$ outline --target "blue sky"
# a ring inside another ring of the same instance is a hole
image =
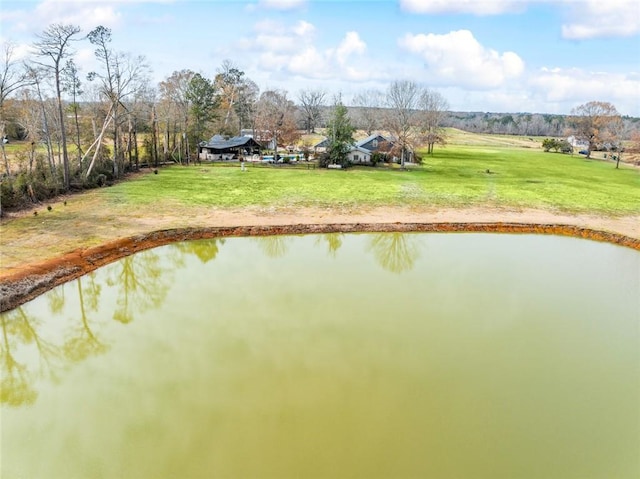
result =
[[[592,100],[612,102],[622,114],[640,116],[640,0],[270,0],[236,1],[150,0],[78,1],[44,0],[3,0],[0,12],[0,41],[18,44],[17,53],[23,56],[36,36],[52,23],[71,23],[81,26],[85,34],[99,24],[112,28],[114,49],[145,56],[152,69],[154,84],[178,70],[191,69],[212,78],[228,58],[262,89],[283,88],[294,101],[301,89],[324,89],[330,97],[339,92],[347,105],[354,95],[369,89],[383,89],[395,79],[410,79],[442,93],[454,111],[569,113],[573,107]],[[85,73],[96,68],[91,47],[86,41],[78,43],[76,61]]]

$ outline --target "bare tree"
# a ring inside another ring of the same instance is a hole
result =
[[[168,158],[170,149],[172,154],[176,149],[176,143],[175,135],[178,134],[180,138],[187,134],[190,104],[187,95],[190,83],[196,73],[190,70],[183,70],[179,71],[175,71],[167,78],[159,84],[160,102],[158,110],[162,116],[162,122],[164,126],[164,142],[165,162]],[[179,149],[183,152],[183,147]]]
[[[10,169],[3,141],[6,135],[6,121],[5,102],[8,97],[23,87],[33,83],[27,74],[25,69],[16,63],[14,59],[15,55],[15,45],[11,43],[5,43],[2,47],[2,56],[0,59],[0,149],[1,147],[7,177],[10,177]]]
[[[34,45],[37,56],[42,57],[47,61],[37,63],[53,73],[58,107],[58,120],[62,145],[64,189],[69,191],[70,185],[70,171],[65,126],[65,119],[62,101],[61,90],[62,92],[61,76],[64,65],[63,61],[71,55],[71,44],[73,37],[81,31],[80,27],[73,25],[52,24],[40,35],[37,36],[38,40]]]
[[[231,133],[234,129],[230,126],[233,124],[232,117],[235,113],[235,105],[245,80],[244,77],[245,73],[233,64],[231,60],[225,59],[214,80],[214,84],[221,101],[220,107],[224,113],[223,122],[219,129],[225,133]]]
[[[287,98],[287,92],[279,90],[267,90],[261,94],[256,107],[256,128],[258,131],[258,138],[261,140],[273,141],[275,152],[275,157],[277,160],[277,148],[280,141],[287,144],[295,140],[298,135],[295,120],[295,106],[293,102]]]
[[[591,152],[596,149],[598,144],[602,143],[609,128],[620,116],[615,107],[609,102],[591,101],[577,107],[572,110],[572,116],[569,122],[572,124],[574,133],[577,138],[588,142],[587,153],[587,158],[590,158]]]
[[[148,66],[144,57],[140,56],[133,57],[127,53],[113,51],[109,46],[112,39],[111,30],[103,26],[99,26],[89,33],[88,38],[91,43],[96,46],[95,55],[104,68],[101,73],[93,72],[88,75],[89,80],[99,79],[101,86],[101,92],[110,104],[110,114],[113,121],[113,173],[116,178],[120,175],[119,165],[122,161],[123,157],[121,149],[120,128],[122,122],[128,111],[124,102],[128,96],[133,95],[148,82]]]
[[[608,124],[606,130],[602,135],[601,138],[604,148],[611,153],[612,158],[616,161],[616,169],[618,169],[623,154],[626,151],[624,143],[625,133],[625,125],[620,116],[613,117]]]
[[[387,128],[395,137],[396,142],[400,149],[401,166],[404,168],[406,159],[410,155],[414,148],[415,144],[417,117],[421,93],[419,86],[414,82],[406,80],[396,80],[388,86],[386,94],[386,104],[387,108],[385,117],[385,121]]]
[[[322,110],[324,103],[326,93],[321,90],[301,90],[298,97],[302,111],[304,127],[307,133],[314,133],[316,128],[321,120],[322,116]]]
[[[253,128],[255,119],[255,111],[259,93],[259,86],[253,81],[251,79],[245,78],[239,88],[237,99],[234,106],[236,115],[238,120],[238,130],[241,135],[243,128],[249,127]]]
[[[428,154],[433,154],[433,148],[436,143],[444,143],[445,139],[444,130],[442,127],[443,120],[449,107],[447,100],[439,93],[425,88],[422,92],[418,103],[421,110],[420,120],[421,126],[421,133],[428,147]]]
[[[37,97],[39,101],[41,113],[41,118],[42,132],[47,150],[47,157],[51,173],[55,174],[55,164],[53,154],[53,148],[51,136],[51,131],[49,117],[50,116],[47,111],[47,104],[43,96],[41,86],[43,79],[43,73],[41,69],[33,67],[28,67],[27,74],[33,83]]]
[[[355,95],[353,102],[353,106],[357,107],[356,121],[358,127],[365,130],[368,135],[381,128],[381,111],[384,101],[384,96],[381,91],[373,89],[369,89]]]
[[[78,75],[78,70],[72,59],[68,59],[62,71],[62,90],[70,94],[72,101],[70,107],[74,115],[74,119],[76,134],[75,142],[77,150],[78,160],[80,160],[82,156],[82,150],[80,132],[79,115],[78,115],[80,106],[77,98],[83,93],[81,89],[81,82]]]

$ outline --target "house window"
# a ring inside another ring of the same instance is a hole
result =
[[[373,148],[377,148],[378,146],[378,140],[376,139],[375,138],[372,142],[372,144]]]
[[[359,161],[359,155],[355,154],[354,153],[353,160],[354,161]]]

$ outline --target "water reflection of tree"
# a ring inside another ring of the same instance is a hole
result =
[[[412,269],[416,260],[419,256],[419,249],[416,236],[410,234],[395,232],[397,233],[380,233],[372,235],[367,251],[372,251],[376,260],[384,269],[394,273],[401,273]]]
[[[202,263],[207,263],[216,258],[220,248],[225,242],[225,238],[216,238],[212,239],[199,241],[186,241],[173,244],[175,248],[182,253],[187,254],[194,254],[199,258]]]
[[[33,387],[33,381],[36,374],[43,376],[48,375],[55,379],[54,363],[62,357],[60,347],[42,338],[38,333],[38,320],[27,316],[21,306],[9,312],[0,314],[0,321],[2,325],[3,338],[0,353],[2,365],[2,386],[0,396],[1,402],[13,405],[29,404],[35,401],[37,394]],[[38,372],[33,367],[31,371],[28,365],[17,361],[14,350],[26,345],[35,346],[38,354]]]
[[[64,344],[63,349],[66,357],[72,361],[79,361],[93,354],[99,354],[107,350],[107,346],[98,340],[91,328],[89,322],[87,315],[88,312],[96,312],[98,309],[99,299],[101,291],[101,285],[96,283],[95,278],[95,274],[92,273],[83,278],[86,280],[87,286],[83,286],[83,279],[82,277],[77,280],[77,289],[80,312],[80,326],[74,329],[72,336]]]
[[[268,236],[260,237],[255,238],[259,246],[268,257],[273,258],[277,258],[281,257],[285,255],[288,249],[289,238],[286,236],[281,236],[276,235],[272,236]]]
[[[34,385],[36,378],[57,379],[57,374],[71,363],[80,361],[92,355],[99,354],[107,350],[108,346],[100,340],[91,324],[91,313],[98,312],[102,286],[96,279],[95,272],[76,280],[75,287],[78,299],[79,321],[75,314],[68,316],[65,304],[71,290],[68,283],[49,292],[47,300],[51,315],[46,321],[59,320],[52,340],[41,336],[48,329],[43,328],[40,319],[26,312],[22,307],[0,314],[0,324],[2,328],[2,337],[0,341],[0,357],[1,379],[0,402],[16,406],[33,403],[38,395]],[[125,258],[120,262],[106,281],[109,285],[119,284],[114,319],[126,323],[132,321],[134,313],[143,311],[152,306],[157,306],[164,300],[171,281],[168,272],[161,267],[161,259],[155,252],[147,251]],[[212,257],[210,248],[204,257]],[[37,357],[36,362],[27,359]]]
[[[60,287],[52,289],[47,295],[47,299],[49,306],[50,311],[54,314],[57,314],[61,312],[64,306],[65,300],[64,287]]]
[[[126,257],[119,261],[115,271],[107,280],[107,284],[111,286],[118,285],[118,297],[116,302],[117,306],[113,316],[114,319],[123,323],[132,322],[135,312],[141,313],[153,307],[158,307],[165,298],[169,288],[170,280],[167,269],[163,269],[160,256],[153,251],[149,250]]]
[[[343,233],[329,233],[325,234],[318,235],[315,243],[318,245],[323,244],[321,243],[326,242],[328,249],[329,254],[333,257],[335,257],[338,249],[342,246],[343,238]]]

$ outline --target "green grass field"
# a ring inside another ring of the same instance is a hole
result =
[[[150,205],[167,199],[187,206],[236,207],[254,205],[292,206],[349,206],[410,205],[528,207],[580,213],[588,212],[610,215],[634,214],[640,212],[640,169],[625,166],[616,170],[613,164],[597,160],[586,160],[583,156],[546,153],[539,150],[495,146],[487,147],[456,145],[438,149],[432,157],[425,156],[424,164],[406,171],[384,167],[355,167],[345,171],[271,166],[249,166],[244,173],[237,164],[220,165],[174,166],[161,169],[158,175],[146,175],[133,181],[125,181],[103,191],[108,202],[131,205]]]

